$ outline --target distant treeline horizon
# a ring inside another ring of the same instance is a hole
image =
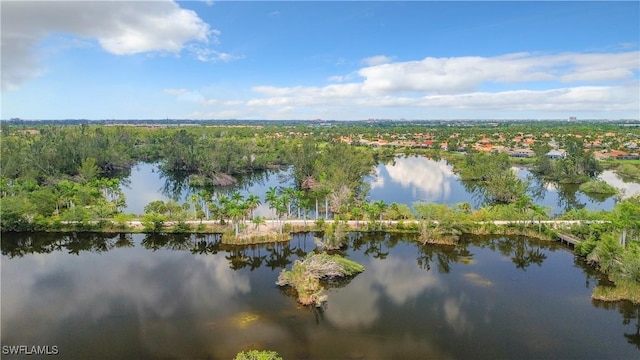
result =
[[[431,119],[415,120],[373,119],[351,120],[325,120],[321,119],[309,120],[277,120],[255,119],[126,119],[103,119],[99,120],[79,119],[30,119],[13,118],[9,119],[0,119],[2,123],[9,125],[20,126],[28,125],[32,126],[43,125],[79,125],[83,124],[100,125],[154,125],[158,126],[181,125],[278,125],[286,126],[305,125],[325,126],[342,125],[361,125],[365,124],[383,126],[387,124],[392,125],[402,124],[407,126],[426,124],[430,125],[457,126],[504,124],[516,123],[520,124],[551,125],[586,124],[602,124],[626,126],[640,126],[640,120],[636,119],[517,119]]]

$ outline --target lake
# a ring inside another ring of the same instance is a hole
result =
[[[383,200],[388,203],[396,202],[411,205],[418,201],[451,204],[469,202],[476,208],[482,206],[482,200],[467,190],[450,165],[444,160],[437,161],[418,156],[398,157],[391,163],[382,163],[375,167],[374,174],[366,180],[370,184],[369,201]],[[139,163],[131,172],[126,185],[121,187],[127,198],[127,212],[138,214],[144,213],[144,206],[153,200],[167,200],[173,197],[182,202],[186,200],[191,192],[185,181],[162,173],[155,164]],[[585,208],[597,210],[611,210],[615,204],[614,196],[601,199],[594,199],[579,191],[576,185],[560,185],[542,182],[532,177],[526,168],[513,168],[522,179],[531,178],[530,194],[536,202],[550,209],[550,214],[558,214],[573,208]],[[293,185],[288,170],[279,171],[268,171],[240,178],[239,183],[235,186],[216,189],[227,194],[238,189],[245,197],[249,194],[257,194],[263,200],[268,187],[287,186]],[[626,197],[640,192],[640,184],[623,182],[613,171],[607,170],[602,173],[600,178],[616,188],[622,189]],[[267,205],[263,204],[256,211],[256,215],[265,216],[273,216]]]
[[[312,234],[295,236],[290,243],[247,247],[227,247],[212,235],[72,234],[4,234],[2,241],[2,345],[56,346],[61,359],[231,359],[239,351],[254,348],[277,350],[285,359],[423,359],[427,358],[444,359],[531,359],[550,358],[637,359],[640,354],[640,307],[624,303],[605,304],[589,299],[595,284],[604,281],[590,268],[575,260],[572,253],[558,244],[503,237],[464,237],[457,247],[423,246],[402,235],[369,234],[353,237],[344,255],[363,264],[367,270],[347,283],[337,284],[328,291],[328,304],[323,310],[299,306],[291,295],[274,285],[280,270],[315,248]],[[19,358],[3,354],[3,359]]]

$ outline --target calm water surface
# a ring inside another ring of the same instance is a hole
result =
[[[85,359],[231,359],[239,351],[256,347],[276,350],[286,359],[364,358],[368,359],[549,358],[637,359],[640,354],[640,308],[623,304],[596,304],[589,298],[594,285],[602,280],[574,260],[573,254],[556,244],[495,237],[465,239],[459,247],[422,246],[401,237],[381,234],[354,237],[345,255],[363,264],[367,269],[350,282],[330,289],[327,309],[320,310],[297,306],[296,300],[273,284],[282,268],[314,248],[312,235],[297,236],[289,243],[267,246],[224,248],[214,236],[76,235],[3,235],[2,248],[2,345],[57,345],[60,353],[56,358]]]
[[[370,185],[369,201],[383,200],[388,203],[396,202],[411,205],[418,201],[451,204],[469,202],[476,208],[482,206],[482,199],[467,190],[464,185],[454,173],[451,166],[445,160],[437,161],[422,157],[397,157],[393,163],[379,164],[374,170],[375,174],[367,179]],[[181,182],[158,171],[156,165],[142,163],[132,170],[128,185],[122,187],[127,199],[127,212],[138,214],[144,213],[144,206],[153,200],[167,200],[172,197],[182,202],[186,200],[191,191],[185,182]],[[561,186],[542,182],[532,178],[530,194],[536,202],[548,208],[551,214],[557,214],[573,208],[585,208],[597,210],[611,210],[615,204],[614,197],[594,199],[578,191],[577,186],[567,185]],[[266,172],[242,178],[236,187],[217,188],[216,192],[229,193],[238,189],[243,195],[256,194],[263,200],[268,187],[287,186],[293,185],[288,170]],[[604,171],[600,177],[612,186],[623,190],[626,197],[640,192],[640,183],[624,183],[613,171]],[[262,204],[256,211],[256,215],[272,216],[267,204]],[[523,180],[531,177],[531,173],[525,169],[513,168]]]

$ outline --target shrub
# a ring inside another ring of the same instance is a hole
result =
[[[579,190],[587,194],[615,195],[617,192],[616,188],[608,184],[604,181],[598,180],[594,180],[586,182],[580,185]]]
[[[616,171],[618,175],[624,179],[626,179],[640,181],[640,167],[636,166],[632,164],[623,164]]]
[[[192,229],[190,224],[189,224],[184,221],[178,221],[175,225],[173,229],[173,232],[176,233],[186,233],[191,232]]]
[[[164,226],[165,220],[165,216],[157,213],[152,212],[144,215],[141,220],[145,232],[153,233],[157,233],[162,232]]]
[[[587,257],[587,259],[590,263],[597,264],[601,271],[605,273],[613,272],[621,260],[623,252],[623,248],[614,237],[610,235],[606,235],[601,239]]]
[[[587,257],[593,250],[597,245],[597,241],[593,240],[588,240],[576,244],[574,249],[576,254],[577,255],[583,257]]]
[[[120,213],[117,213],[114,217],[114,219],[115,227],[120,230],[126,230],[128,226],[128,222],[134,217],[130,214]]]
[[[310,254],[302,261],[296,260],[290,270],[283,270],[280,274],[276,283],[278,286],[291,286],[296,289],[298,296],[298,301],[304,305],[312,305],[319,307],[323,305],[327,298],[323,293],[323,288],[319,279],[328,279],[348,277],[354,276],[364,270],[364,266],[353,261],[342,257],[338,255],[331,255],[324,253],[318,254]]]

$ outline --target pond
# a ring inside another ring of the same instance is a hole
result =
[[[444,160],[437,161],[418,156],[398,157],[391,163],[381,163],[375,167],[373,176],[366,179],[370,186],[369,201],[383,200],[388,203],[396,202],[411,205],[418,201],[451,204],[469,202],[476,208],[482,206],[482,200],[467,190],[459,178],[453,171],[452,166]],[[185,180],[164,174],[153,164],[140,163],[133,169],[127,182],[122,187],[127,199],[127,212],[138,214],[144,213],[144,206],[153,200],[167,200],[172,197],[182,202],[186,200],[191,192]],[[513,168],[522,179],[531,178],[530,194],[536,202],[550,209],[551,214],[558,214],[570,209],[587,208],[597,210],[611,210],[615,204],[614,197],[594,199],[579,191],[576,185],[560,185],[545,183],[534,178],[526,168]],[[256,194],[264,201],[264,196],[269,187],[286,186],[293,185],[288,170],[272,171],[240,177],[237,186],[216,189],[216,191],[229,193],[236,190],[240,191],[245,197],[249,194]],[[607,170],[602,173],[600,178],[615,187],[623,190],[626,197],[640,192],[640,184],[623,182],[613,171]],[[271,212],[265,203],[254,212],[260,216],[271,216]]]
[[[237,352],[253,348],[277,350],[285,359],[365,358],[369,359],[454,358],[492,359],[561,358],[637,359],[640,354],[640,307],[625,303],[605,304],[589,299],[594,285],[602,281],[590,268],[574,260],[573,254],[557,244],[502,237],[465,237],[458,247],[423,246],[400,235],[376,234],[353,236],[344,255],[363,264],[366,270],[348,283],[330,289],[326,309],[299,307],[294,298],[274,285],[280,270],[314,248],[312,234],[295,236],[290,243],[248,247],[224,247],[215,236],[119,234],[113,235],[5,234],[2,243],[2,345],[55,346],[61,359],[150,359],[155,358],[232,359]],[[18,358],[3,353],[3,359]]]

